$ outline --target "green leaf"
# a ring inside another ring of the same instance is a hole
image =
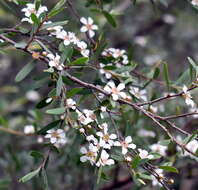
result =
[[[116,69],[115,72],[120,73],[126,72],[130,72],[135,69],[135,67],[138,65],[134,63],[135,64],[129,65],[131,66],[126,66]]]
[[[118,26],[117,25],[115,20],[112,15],[108,12],[106,11],[102,11],[103,14],[109,23],[114,27]]]
[[[38,26],[40,23],[40,21],[34,13],[31,14],[31,19],[34,23],[35,24]]]
[[[73,47],[68,46],[70,47],[66,47],[61,43],[59,47],[59,49],[62,53],[63,52],[61,56],[61,62],[65,62],[65,59],[69,64],[70,62],[70,60],[72,56],[73,52]]]
[[[51,114],[57,115],[62,114],[65,112],[65,108],[63,107],[59,107],[61,108],[56,108],[47,110],[46,113]]]
[[[57,26],[62,26],[67,24],[69,22],[67,21],[58,21],[60,22],[55,22],[48,24],[44,24],[41,29],[46,29]]]
[[[37,158],[44,158],[44,156],[41,152],[35,151],[31,151],[30,154],[32,157]]]
[[[57,82],[56,89],[56,96],[60,96],[63,84],[62,77],[62,75],[60,74]]]
[[[140,163],[141,162],[141,158],[139,156],[135,156],[131,164],[131,167],[135,169],[136,167],[137,169],[137,167]]]
[[[49,190],[49,186],[47,176],[46,170],[44,169],[42,169],[42,175],[44,183],[44,190]]]
[[[47,106],[48,105],[52,102],[53,101],[51,101],[47,103],[46,100],[50,98],[48,97],[45,98],[39,102],[36,106],[36,108],[40,109]]]
[[[45,135],[47,131],[51,129],[56,127],[61,121],[62,120],[57,120],[47,125],[37,132],[37,134]]]
[[[171,166],[160,166],[159,168],[164,170],[168,172],[180,173],[179,172],[176,168],[175,168]]]
[[[28,181],[37,175],[38,175],[39,171],[40,173],[41,168],[39,166],[39,168],[29,173],[20,179],[19,182],[20,182],[24,183]]]
[[[169,90],[170,83],[168,71],[168,67],[166,63],[164,63],[163,66],[163,70],[164,78],[166,82],[166,84]]]
[[[189,71],[190,73],[189,69],[189,67],[186,71],[181,73],[179,77],[174,83],[176,85],[182,85],[180,84],[184,85],[182,84],[187,83],[190,81],[189,78]]]
[[[86,64],[88,62],[89,58],[87,57],[82,57],[80,58],[79,58],[69,64],[70,65],[75,65]]]
[[[111,157],[115,160],[121,162],[123,161],[123,156],[114,154],[112,154]]]
[[[35,65],[34,61],[33,61],[29,63],[22,68],[18,73],[15,78],[15,81],[18,82],[22,81],[25,77],[27,77],[28,74],[34,69]]]
[[[192,58],[189,57],[187,58],[189,62],[192,66],[194,69],[196,73],[196,78],[198,74],[198,65],[196,65],[196,64]]]
[[[67,99],[68,98],[72,97],[77,94],[84,89],[82,88],[72,88],[72,89],[66,92]]]
[[[14,46],[17,48],[22,48],[22,49],[26,47],[27,44],[24,42],[18,42],[20,43],[16,43]]]
[[[98,185],[100,182],[101,177],[102,173],[102,167],[100,167],[98,171],[97,182]]]
[[[38,11],[39,8],[41,4],[41,0],[36,0],[35,5],[36,10]]]
[[[48,16],[49,18],[55,16],[56,15],[64,9],[64,5],[66,1],[67,0],[60,0],[53,8],[49,13]]]
[[[160,141],[159,144],[164,146],[168,146],[171,142],[171,140],[170,139],[167,139]]]
[[[149,175],[142,173],[138,173],[137,176],[143,179],[152,180],[152,177]]]
[[[197,138],[198,135],[195,133],[197,133],[197,129],[195,132],[194,131],[192,135],[190,135],[183,140],[183,144],[187,145],[189,142]]]
[[[155,69],[155,70],[152,78],[155,79],[158,77],[160,73],[160,69],[158,68]]]

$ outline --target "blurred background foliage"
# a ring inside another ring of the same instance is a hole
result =
[[[198,12],[185,0],[157,0],[153,1],[143,0],[137,0],[135,4],[129,0],[106,0],[102,1],[84,0],[72,0],[73,5],[78,11],[81,16],[90,16],[94,18],[100,29],[99,33],[103,33],[106,37],[107,41],[109,47],[122,48],[126,50],[133,61],[138,63],[137,71],[141,69],[142,73],[149,77],[151,70],[163,62],[167,62],[169,69],[171,81],[175,81],[189,66],[187,57],[191,57],[195,60],[198,60],[198,22],[197,24]],[[48,80],[44,79],[42,70],[46,67],[39,63],[33,73],[21,82],[17,84],[14,80],[17,73],[23,66],[31,60],[31,57],[22,52],[16,50],[8,45],[0,55],[0,124],[1,128],[7,128],[22,132],[25,124],[38,124],[43,127],[53,119],[46,115],[44,110],[35,109],[35,104],[49,93]],[[40,160],[34,159],[30,156],[30,150],[37,150],[45,153],[46,146],[38,143],[36,137],[26,137],[13,135],[0,131],[1,144],[0,149],[0,190],[6,189],[15,190],[38,190],[43,189],[43,182],[39,178],[35,178],[27,183],[23,184],[19,183],[18,179],[40,164]],[[69,132],[70,141],[58,154],[54,152],[51,156],[47,170],[47,174],[50,188],[60,190],[70,189],[74,190],[97,189],[98,185],[96,184],[97,176],[96,170],[87,164],[82,164],[78,161],[80,156],[79,151],[80,144],[83,144],[83,138],[74,130]],[[196,179],[198,172],[197,165],[194,161],[187,158],[182,158],[175,163],[180,168],[180,174],[172,176],[175,180],[174,189],[187,190],[198,188],[198,183]],[[154,143],[159,139],[164,139],[160,130],[154,132],[158,135],[154,138],[137,138],[138,130],[142,129],[153,130],[151,122],[144,118],[144,120],[138,119],[138,114],[132,111],[124,116],[122,120],[116,120],[125,127],[134,127],[129,133],[134,137],[134,141],[141,146],[144,144]],[[20,10],[22,6],[17,5],[7,0],[0,0],[0,28],[10,28],[18,24],[23,16]],[[66,29],[79,33],[79,24],[73,16],[68,8],[63,11],[52,20],[67,20],[69,21],[65,28]],[[126,168],[122,166],[117,166],[107,172],[110,182],[104,181],[105,184],[111,184],[115,180],[127,180],[128,172]],[[112,13],[116,21],[117,26],[115,28],[110,25],[102,14],[97,13],[97,2],[102,2],[105,10]],[[174,114],[183,110],[177,110],[170,104],[178,104],[177,109],[182,102],[175,100],[161,108],[162,115]],[[191,131],[197,124],[197,120],[192,118],[178,120],[178,124]],[[125,186],[110,189],[154,189],[151,186],[139,187],[129,180]],[[150,97],[157,95],[153,93],[161,92],[165,88],[158,85],[150,84]],[[50,9],[58,1],[52,0],[43,0],[42,4],[46,5]],[[170,146],[170,151],[168,155],[172,161],[175,159],[171,152],[176,150]],[[88,105],[93,106],[90,100],[86,100],[83,106]],[[23,37],[19,37],[15,39],[19,42],[24,41]],[[106,185],[101,184],[100,188],[105,189]],[[158,79],[163,81],[163,76],[160,75]],[[119,176],[116,176],[119,169]],[[36,86],[34,85],[36,79]]]

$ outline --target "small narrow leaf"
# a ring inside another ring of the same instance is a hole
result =
[[[84,89],[82,88],[72,88],[71,90],[67,91],[66,96],[67,94],[67,98],[73,97],[73,96],[77,94]]]
[[[64,5],[66,1],[67,0],[60,0],[49,13],[48,16],[49,18],[53,16],[54,16],[60,12],[64,9]]]
[[[98,171],[97,182],[97,184],[99,184],[101,179],[102,171],[102,167],[100,167]]]
[[[196,78],[198,74],[198,66],[194,61],[192,58],[188,57],[188,60],[189,62],[192,66],[196,73]]]
[[[35,24],[38,26],[40,23],[40,21],[35,14],[32,13],[31,15],[31,19],[34,23]]]
[[[156,68],[153,75],[153,79],[155,79],[159,76],[160,72],[160,69],[158,68]]]
[[[88,57],[83,57],[79,58],[69,64],[70,65],[78,65],[87,63],[89,59]]]
[[[38,175],[39,171],[40,173],[41,168],[39,167],[38,169],[31,172],[26,175],[19,180],[19,182],[20,182],[24,183],[28,181],[37,175]]]
[[[37,132],[37,134],[45,135],[47,131],[53,128],[57,127],[57,126],[60,122],[62,120],[57,120],[47,125]]]
[[[49,190],[49,186],[47,176],[46,170],[44,169],[42,169],[42,175],[44,183],[44,190]]]
[[[103,14],[109,23],[114,27],[118,26],[117,25],[115,20],[112,15],[108,12],[106,11],[102,11]]]
[[[44,156],[41,152],[35,151],[31,151],[30,154],[32,157],[37,158],[44,158]]]
[[[67,24],[69,22],[67,21],[58,21],[60,22],[55,22],[48,24],[44,24],[42,27],[42,29],[46,29],[51,28],[57,26],[62,26]]]
[[[32,71],[35,66],[35,64],[33,61],[29,63],[22,68],[18,73],[15,78],[15,81],[18,82],[22,81],[25,77],[27,77],[28,74]]]
[[[160,166],[159,168],[169,172],[179,173],[179,171],[175,168],[171,166]]]
[[[45,98],[39,102],[36,106],[36,108],[40,109],[47,106],[48,105],[53,101],[46,101],[50,98],[48,97],[47,97]]]
[[[57,82],[56,89],[56,96],[60,96],[63,84],[62,77],[60,73],[59,78]]]
[[[135,157],[132,162],[131,167],[135,169],[135,167],[136,169],[139,164],[141,160],[142,159],[138,156],[135,156]]]
[[[168,71],[168,67],[166,63],[164,63],[163,66],[163,70],[164,78],[166,82],[166,84],[169,90],[169,88],[170,83]]]
[[[65,108],[63,107],[59,107],[61,108],[56,108],[47,110],[46,113],[51,114],[57,115],[62,114],[65,112]]]

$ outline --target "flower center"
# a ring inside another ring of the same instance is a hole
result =
[[[124,140],[121,144],[124,148],[127,148],[128,146],[128,142],[127,144]]]
[[[112,93],[114,94],[118,94],[120,92],[116,89],[118,88],[112,88]]]
[[[59,138],[60,138],[59,133],[55,132],[53,132],[52,135],[52,137]]]
[[[69,36],[65,35],[64,38],[64,40],[69,40]]]
[[[88,30],[92,30],[92,25],[91,24],[87,24],[86,26]]]
[[[103,136],[103,138],[106,142],[107,141],[110,139],[108,134],[107,134]]]
[[[89,157],[94,157],[94,152],[89,151],[89,152],[86,153],[86,156]]]
[[[30,13],[36,13],[36,12],[35,8],[31,8],[30,11]]]

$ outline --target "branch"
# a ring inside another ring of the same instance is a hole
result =
[[[196,156],[195,153],[194,153],[185,147],[186,146],[182,144],[175,139],[167,129],[165,126],[160,123],[157,119],[162,119],[163,121],[163,118],[159,116],[156,116],[142,108],[141,106],[143,105],[150,104],[166,99],[172,98],[173,97],[180,96],[184,93],[182,92],[179,93],[174,95],[169,95],[165,97],[159,98],[155,100],[140,104],[132,103],[128,101],[123,99],[119,99],[117,102],[128,105],[141,112],[148,117],[155,123],[168,135],[170,139],[183,149],[195,156]],[[92,89],[102,93],[103,94],[109,97],[111,94],[108,93],[101,88],[98,87],[92,84],[84,82],[77,78],[73,76],[68,73],[66,73],[66,76],[71,80],[89,89]],[[2,35],[0,35],[0,39],[1,38],[9,42],[14,45],[15,45],[15,42],[9,39]],[[24,48],[18,48],[30,54],[32,53],[28,50]],[[43,61],[48,64],[48,60],[46,58],[42,57],[42,58],[43,59],[39,58]],[[193,88],[188,89],[188,91],[193,89],[197,87],[198,86],[191,87]]]
[[[149,104],[150,105],[164,100],[176,97],[181,96],[182,96],[184,92],[182,92],[184,91],[180,92],[177,94],[172,95],[168,94],[167,96],[161,97],[154,100],[141,103],[137,103],[136,105],[141,106],[148,105]],[[198,86],[194,86],[190,88],[187,90],[190,91],[198,87]]]

